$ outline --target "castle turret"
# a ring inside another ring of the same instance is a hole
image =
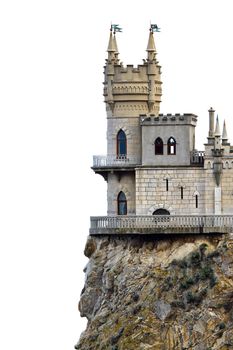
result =
[[[147,56],[148,68],[147,72],[149,81],[149,93],[148,104],[149,112],[152,112],[154,109],[157,116],[159,113],[159,108],[155,106],[157,105],[158,107],[161,101],[161,89],[160,74],[161,74],[160,70],[160,66],[158,66],[158,62],[156,60],[156,49],[154,39],[153,31],[154,30],[150,29],[149,38],[147,48]]]
[[[228,138],[227,133],[225,119],[223,125],[222,140],[222,144],[227,144],[228,140]]]
[[[154,61],[155,59],[156,53],[156,49],[154,39],[153,32],[150,28],[150,31],[148,43],[147,48],[148,56],[147,58],[149,62]]]
[[[114,64],[115,62],[116,46],[117,46],[116,44],[115,33],[113,37],[112,30],[110,30],[110,34],[108,46],[107,50],[108,54],[108,56],[107,63],[110,64]]]
[[[214,116],[215,110],[211,107],[208,112],[209,112],[209,125],[208,142],[209,144],[213,144],[214,142]]]
[[[214,147],[215,151],[217,151],[221,149],[221,135],[218,116],[217,114],[216,121],[216,126],[214,136]]]

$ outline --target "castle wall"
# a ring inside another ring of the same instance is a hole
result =
[[[159,168],[154,169],[152,168],[138,168],[136,171],[136,215],[151,215],[156,209],[163,208],[167,209],[172,214],[205,214],[205,204],[206,200],[205,195],[205,188],[206,184],[205,171],[201,168],[169,168],[165,169]],[[196,208],[196,195],[198,195],[198,208]],[[183,188],[183,199],[181,199],[181,185]],[[166,179],[168,179],[168,192],[166,186]],[[213,197],[212,193],[208,195]],[[212,205],[213,203],[213,198],[212,199]]]
[[[142,127],[142,165],[174,165],[190,165],[190,151],[193,149],[190,149],[190,131],[189,133],[190,126],[186,125],[149,125]],[[154,145],[155,139],[158,137],[162,138],[164,145],[164,155],[155,155]],[[170,137],[173,137],[176,141],[176,155],[167,155],[167,142]]]
[[[141,136],[140,131],[139,118],[131,117],[126,118],[122,117],[116,118],[109,118],[107,124],[108,122],[107,133],[107,155],[116,155],[117,151],[116,149],[117,139],[117,134],[121,128],[125,132],[127,139],[127,156],[137,156],[140,161],[141,149]]]
[[[115,172],[113,173],[109,173],[108,178],[107,196],[108,206],[108,215],[117,215],[117,198],[120,191],[122,191],[125,193],[127,201],[127,215],[131,215],[135,214],[135,177],[134,172],[124,172],[120,174],[120,176]]]
[[[223,170],[222,181],[222,213],[225,214],[232,214],[233,210],[233,168],[229,169],[230,168],[227,168]]]

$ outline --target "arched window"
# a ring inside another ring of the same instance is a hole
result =
[[[117,138],[117,156],[120,157],[125,157],[127,154],[127,141],[125,133],[122,129],[118,131]]]
[[[168,210],[162,208],[155,210],[153,213],[153,215],[170,215],[170,212]]]
[[[127,202],[126,197],[124,193],[124,192],[121,191],[118,195],[117,201],[118,207],[118,215],[127,215]]]
[[[155,154],[158,155],[163,155],[163,141],[159,136],[155,141]]]
[[[175,155],[176,153],[176,140],[172,137],[171,136],[168,140],[167,145],[167,154],[170,155]]]

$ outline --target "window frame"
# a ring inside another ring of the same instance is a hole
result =
[[[117,199],[117,215],[127,215],[127,209],[128,211],[127,204],[127,199],[125,193],[122,191],[121,190],[118,194]],[[120,209],[121,204],[124,204],[124,208],[123,212],[125,213],[121,213],[121,207]],[[123,195],[125,197],[122,199],[119,197],[121,196]]]
[[[116,153],[118,158],[123,158],[127,156],[127,138],[125,133],[124,130],[120,129],[117,134],[116,141]],[[121,149],[123,143],[124,150],[125,148],[125,153],[121,153]],[[120,135],[123,135],[122,139],[121,137],[120,139]]]
[[[163,155],[164,153],[164,145],[163,141],[161,137],[157,137],[154,142],[154,151],[155,155]],[[159,145],[158,141],[162,141],[161,142]]]
[[[171,138],[170,136],[167,142],[167,154],[170,155],[176,155],[176,146],[177,144],[175,139],[172,135]],[[173,153],[172,151],[173,148]],[[172,142],[173,141],[175,142]]]

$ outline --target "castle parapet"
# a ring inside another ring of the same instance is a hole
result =
[[[185,124],[196,126],[197,120],[197,115],[191,113],[179,114],[170,114],[172,113],[165,114],[161,114],[157,115],[150,113],[152,114],[141,114],[140,117],[140,122],[142,126],[145,125],[165,125],[163,124],[172,125],[187,125]]]

